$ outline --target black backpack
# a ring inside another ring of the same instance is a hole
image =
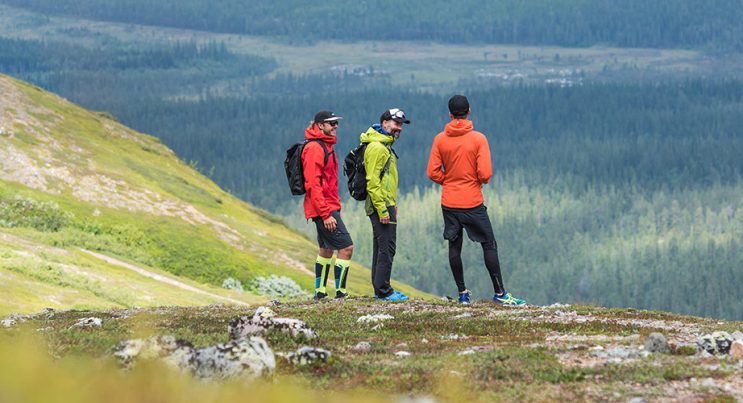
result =
[[[322,146],[324,153],[324,165],[327,165],[329,153],[323,141],[319,139],[309,139],[292,145],[286,152],[286,157],[284,164],[286,174],[290,190],[292,195],[302,195],[306,193],[304,185],[305,180],[303,172],[302,155],[303,150],[307,143],[311,141],[316,141]]]
[[[344,160],[344,174],[348,179],[348,186],[349,192],[353,198],[360,201],[364,201],[367,197],[367,189],[366,172],[364,164],[364,154],[368,143],[362,143],[348,153]],[[393,152],[390,148],[391,152],[390,158],[387,161],[380,175],[380,180],[384,175],[389,169]]]

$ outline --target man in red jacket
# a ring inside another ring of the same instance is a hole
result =
[[[338,158],[333,148],[336,142],[336,133],[339,122],[342,118],[329,111],[323,110],[316,114],[313,121],[305,131],[305,139],[309,140],[302,151],[302,162],[305,181],[304,185],[306,192],[304,202],[305,218],[313,220],[316,226],[319,251],[315,264],[316,286],[314,298],[318,300],[327,297],[326,285],[334,250],[338,251],[334,267],[336,298],[342,298],[348,296],[346,284],[353,247],[352,239],[343,222],[340,214],[341,206],[338,189]]]
[[[494,292],[493,301],[504,305],[513,306],[524,305],[525,301],[514,297],[505,290],[501,274],[496,242],[482,193],[482,186],[488,183],[492,175],[491,155],[487,139],[482,133],[473,130],[473,124],[468,118],[470,111],[469,101],[462,95],[455,95],[449,101],[448,105],[452,121],[446,125],[444,130],[435,137],[428,163],[427,174],[430,179],[443,186],[441,202],[445,227],[443,237],[449,241],[449,262],[459,293],[458,302],[469,305],[470,293],[465,286],[461,256],[464,228],[472,241],[481,243],[483,249],[485,264],[493,284]]]

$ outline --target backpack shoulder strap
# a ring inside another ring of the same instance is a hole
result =
[[[322,148],[324,152],[324,165],[327,165],[328,159],[330,154],[324,142],[320,139],[308,139],[306,140],[305,141],[305,145],[306,144],[312,141],[315,142],[319,143]]]

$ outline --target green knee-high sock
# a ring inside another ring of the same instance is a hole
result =
[[[327,294],[326,289],[327,278],[329,273],[329,269],[333,258],[325,258],[318,255],[315,264],[316,282],[316,286],[315,291]]]
[[[350,264],[350,260],[336,259],[334,269],[336,290],[340,291],[343,293],[347,293],[346,286],[347,278]]]

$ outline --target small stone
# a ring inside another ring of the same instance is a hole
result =
[[[460,356],[470,355],[475,354],[475,351],[471,349],[467,349],[469,350],[465,350],[457,354]]]
[[[295,366],[301,366],[321,362],[326,362],[330,358],[332,354],[330,351],[320,348],[304,346],[295,352],[287,355],[287,360]]]
[[[665,336],[660,333],[651,333],[645,343],[644,347],[646,351],[653,353],[670,353],[670,347]]]
[[[407,357],[411,355],[412,354],[406,351],[397,351],[399,352],[395,352],[394,354],[399,357]]]
[[[743,332],[739,331],[735,331],[731,336],[732,336],[734,340],[739,340],[743,341]]]
[[[282,303],[280,301],[276,300],[272,300],[267,303],[267,306],[272,307],[270,306],[275,307],[280,306]]]
[[[629,400],[628,403],[645,403],[645,400],[643,398],[639,397],[636,397]]]
[[[102,325],[102,319],[94,317],[90,317],[86,318],[82,318],[77,321],[71,328],[100,328]]]
[[[732,344],[730,350],[730,354],[733,359],[739,360],[743,360],[743,341],[739,340],[735,340]]]
[[[459,319],[468,318],[473,316],[472,313],[466,312],[452,317],[454,319]]]
[[[398,348],[404,348],[408,347],[408,344],[404,342],[400,343],[395,346]]]
[[[4,319],[0,322],[2,325],[2,327],[9,328],[13,326],[17,323],[15,320],[11,319]]]
[[[374,331],[378,330],[384,327],[384,323],[378,323],[378,324],[372,327],[371,330]]]
[[[428,344],[429,342],[430,341],[425,338],[423,338],[422,340],[421,338],[421,343],[424,344]]]
[[[367,341],[363,341],[361,342],[360,342],[353,348],[354,350],[363,352],[370,351],[372,347],[371,343]]]

